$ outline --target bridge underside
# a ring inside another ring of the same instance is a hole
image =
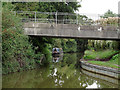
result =
[[[102,26],[82,26],[74,24],[56,24],[58,25],[54,24],[40,23],[25,23],[24,28],[24,32],[26,35],[33,36],[49,37],[67,38],[75,38],[88,39],[92,39],[107,40],[120,40],[120,33],[117,29],[116,27],[110,26],[102,27],[102,30],[98,29]]]
[[[94,40],[111,40],[120,41],[120,39],[107,38],[98,38],[94,37],[96,38],[92,37],[94,38],[89,37],[85,38],[87,37],[74,37],[62,36],[56,36],[44,35],[29,35],[27,36],[34,37],[41,37],[54,38],[62,38],[75,39],[80,39],[89,40],[87,39]]]

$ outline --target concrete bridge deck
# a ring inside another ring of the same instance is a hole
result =
[[[29,23],[25,23],[23,27],[24,28],[24,32],[26,35],[33,36],[40,36],[53,37],[57,37],[61,38],[59,37],[68,38],[74,38],[89,39],[99,39],[103,40],[101,39],[112,40],[120,40],[120,32],[118,28],[114,26],[103,26],[97,25],[87,26],[83,25],[85,26],[81,26],[77,24],[57,24],[43,23],[27,22]]]

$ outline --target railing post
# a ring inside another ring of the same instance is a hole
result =
[[[35,24],[36,22],[36,11],[35,13]]]
[[[56,26],[57,24],[57,11],[55,15],[56,19]]]
[[[16,15],[16,11],[14,11],[15,17]]]
[[[76,16],[76,24],[78,24],[78,13]]]

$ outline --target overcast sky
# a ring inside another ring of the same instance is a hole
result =
[[[104,14],[107,10],[108,12],[108,8],[109,9],[115,13],[118,13],[118,3],[120,0],[82,0],[81,5],[83,7],[80,7],[78,13],[82,13],[89,14],[89,16],[92,15],[90,16],[95,16],[95,14]]]

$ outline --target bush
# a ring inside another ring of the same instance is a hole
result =
[[[118,57],[120,54],[118,54],[114,56],[113,55],[112,60],[114,60],[118,59]]]
[[[84,57],[82,58],[87,59],[96,59],[91,55],[84,55]]]
[[[2,12],[3,10],[2,15],[2,64],[3,74],[5,74],[11,72],[19,71],[20,70],[31,69],[35,67],[35,53],[33,49],[32,50],[32,46],[31,43],[27,40],[29,40],[28,36],[24,35],[23,33],[22,24],[19,18],[20,17],[15,16],[13,12],[12,13],[11,8],[13,8],[13,7],[10,3],[8,4],[3,5]]]
[[[108,50],[96,51],[92,50],[91,52],[91,50],[87,50],[86,49],[85,54],[83,58],[86,59],[104,59],[108,58],[114,54],[120,52],[118,51],[112,50]]]

